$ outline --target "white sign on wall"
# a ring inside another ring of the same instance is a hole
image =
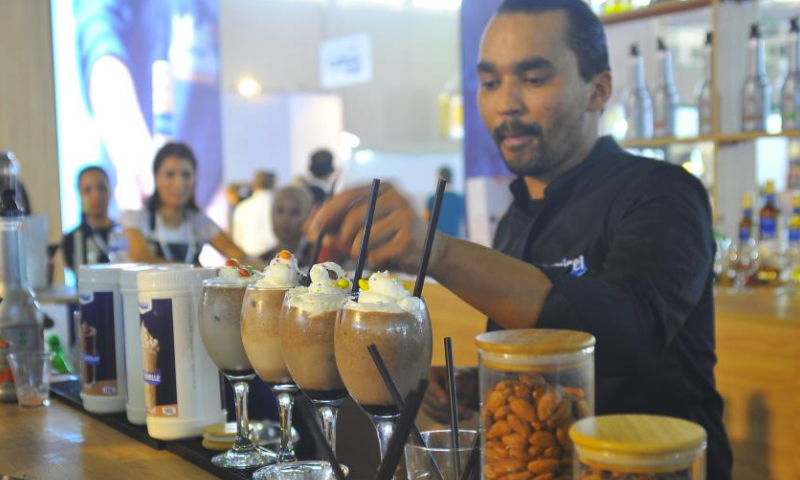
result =
[[[320,49],[320,81],[323,88],[329,89],[366,83],[372,81],[372,57],[371,40],[368,34],[362,33],[327,40],[322,43]]]

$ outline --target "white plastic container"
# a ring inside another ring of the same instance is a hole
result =
[[[155,439],[170,440],[201,436],[206,428],[225,421],[226,413],[223,407],[218,370],[206,351],[199,332],[198,319],[203,280],[214,277],[217,272],[213,269],[196,268],[180,270],[151,270],[138,272],[139,308],[141,326],[142,362],[144,373],[144,396],[147,413],[146,423],[149,435]]]
[[[79,332],[79,342],[81,350],[81,360],[82,396],[84,408],[90,412],[101,414],[124,412],[127,399],[127,384],[125,366],[124,326],[122,304],[119,283],[120,271],[138,264],[106,264],[102,265],[81,265],[78,274],[78,287],[81,321]]]
[[[194,267],[190,264],[162,264],[158,265],[140,265],[120,271],[120,291],[122,296],[124,323],[125,345],[125,358],[128,395],[126,405],[126,413],[128,421],[136,425],[145,425],[147,416],[144,398],[144,379],[142,365],[142,348],[140,330],[141,323],[139,310],[138,291],[138,274],[143,271],[153,270],[162,271],[189,269]]]

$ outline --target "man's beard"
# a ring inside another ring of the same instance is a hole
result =
[[[562,163],[555,154],[545,140],[543,130],[538,122],[524,123],[516,120],[512,120],[503,123],[492,131],[492,135],[509,170],[515,174],[523,176],[540,176],[555,169]],[[510,159],[503,153],[502,140],[509,135],[529,135],[533,137],[532,144],[533,151],[524,158]]]

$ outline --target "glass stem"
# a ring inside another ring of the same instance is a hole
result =
[[[279,463],[287,463],[296,461],[291,432],[292,424],[292,410],[294,402],[294,394],[287,392],[282,392],[277,395],[280,417],[280,421],[281,441],[279,455]]]
[[[387,448],[394,432],[396,417],[384,417],[374,416],[372,419],[376,429],[378,437],[381,457],[382,460],[386,453]]]
[[[326,438],[334,454],[336,454],[336,426],[339,407],[340,406],[328,403],[317,405],[318,414],[322,424],[322,428]]]
[[[252,450],[254,447],[249,435],[249,424],[247,406],[247,400],[249,387],[246,381],[238,381],[233,384],[234,391],[237,425],[237,435],[232,450],[238,452]]]

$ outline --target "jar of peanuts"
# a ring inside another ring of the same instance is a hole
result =
[[[575,423],[569,433],[574,445],[574,459],[573,480],[706,480],[705,464],[706,432],[702,427],[690,421],[669,417],[646,415],[610,415],[584,419]]]
[[[490,332],[478,335],[480,392],[481,396],[481,431],[483,443],[482,468],[486,480],[570,480],[572,472],[572,444],[568,432],[575,420],[594,415],[594,352],[595,338],[588,333],[564,330],[525,329]]]

